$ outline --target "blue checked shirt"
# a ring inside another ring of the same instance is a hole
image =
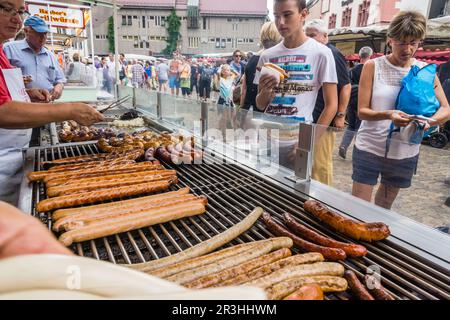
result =
[[[25,39],[24,40],[9,42],[4,44],[4,50],[11,64],[16,67],[21,68],[23,75],[31,75],[33,80],[32,82],[27,85],[27,88],[39,88],[46,89],[50,92],[52,91],[54,86],[59,83],[65,83],[66,79],[62,71],[54,54],[45,47],[37,54],[32,50]]]

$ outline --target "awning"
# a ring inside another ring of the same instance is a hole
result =
[[[355,41],[383,39],[387,36],[388,24],[384,25],[376,25],[364,27],[351,27],[337,28],[329,31],[329,36],[331,41]],[[426,39],[430,41],[435,40],[450,41],[450,16],[439,18],[428,20],[428,30]]]

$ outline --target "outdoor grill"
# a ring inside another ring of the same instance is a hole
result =
[[[241,220],[257,206],[262,207],[280,222],[284,212],[290,213],[307,226],[325,235],[341,241],[353,241],[348,238],[332,231],[320,223],[311,215],[303,210],[303,203],[308,197],[286,187],[283,187],[267,178],[240,165],[230,163],[198,165],[164,166],[178,170],[179,184],[172,187],[172,191],[182,187],[189,187],[195,195],[206,195],[209,202],[205,214],[100,239],[74,244],[71,248],[78,255],[111,262],[117,264],[133,264],[161,258],[185,250],[222,232]],[[348,259],[340,263],[360,275],[366,274],[366,267],[379,266],[383,284],[396,299],[409,299],[413,300],[428,299],[450,299],[450,274],[449,269],[436,264],[388,239],[377,243],[362,243],[369,251],[366,257],[359,259]],[[26,155],[27,164],[26,171],[42,170],[41,162],[67,157],[98,153],[96,145],[91,142],[29,149]],[[35,211],[35,204],[46,197],[43,183],[33,183],[31,197],[21,197],[22,207],[28,203],[29,212],[51,228],[52,220],[48,214],[40,214]],[[269,238],[273,236],[259,220],[254,227],[228,245],[232,245]],[[348,293],[326,295],[328,299],[338,300],[352,299]],[[24,181],[22,189],[27,187]]]

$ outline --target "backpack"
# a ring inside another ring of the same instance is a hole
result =
[[[209,82],[211,81],[214,74],[214,69],[210,68],[204,68],[203,70],[202,68],[200,80],[203,82]]]

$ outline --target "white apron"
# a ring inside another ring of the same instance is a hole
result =
[[[20,129],[16,130],[0,129],[0,200],[5,201],[16,206],[18,201],[19,189],[23,174],[23,163],[22,148],[28,147],[31,137],[32,129]],[[25,90],[22,74],[20,67],[12,69],[2,69],[1,71],[3,74],[8,90],[13,101],[17,101],[30,102],[30,99]]]

